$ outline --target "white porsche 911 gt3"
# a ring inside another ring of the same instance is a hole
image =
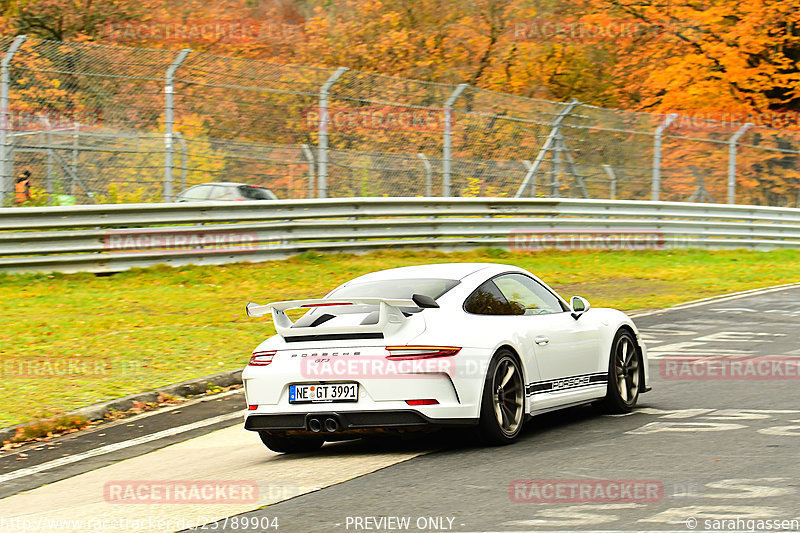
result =
[[[620,310],[592,308],[585,299],[575,296],[568,304],[556,292],[526,270],[506,264],[454,263],[397,268],[364,275],[337,287],[324,298],[247,305],[248,316],[258,317],[271,312],[277,333],[258,345],[242,375],[248,406],[244,428],[258,432],[266,447],[279,452],[312,451],[327,441],[353,439],[372,433],[403,432],[454,426],[473,426],[486,443],[503,444],[516,440],[527,417],[554,409],[593,402],[614,413],[630,412],[648,383],[647,351],[631,319]],[[294,322],[285,312],[293,308],[307,311]]]

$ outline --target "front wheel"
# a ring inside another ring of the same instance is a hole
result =
[[[606,412],[619,414],[631,412],[639,397],[642,368],[641,354],[637,347],[632,334],[624,329],[617,332],[612,345],[609,362],[607,394],[602,402],[602,406]]]
[[[518,436],[522,429],[525,415],[524,408],[525,404],[524,383],[521,368],[515,356],[508,350],[500,350],[490,362],[483,390],[480,419],[478,430],[481,440],[490,445],[500,445],[512,443]]]
[[[282,436],[269,433],[265,431],[259,431],[259,435],[262,441],[270,450],[280,453],[293,453],[310,452],[318,450],[324,444],[324,440],[318,439],[302,438]]]

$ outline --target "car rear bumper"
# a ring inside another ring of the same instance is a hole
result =
[[[415,410],[338,411],[334,410],[308,413],[262,414],[247,415],[244,428],[253,431],[291,431],[317,433],[321,436],[332,436],[331,434],[352,432],[356,431],[363,432],[387,430],[418,429],[463,426],[475,426],[479,420],[475,418],[431,418]],[[325,422],[329,419],[333,419],[336,423],[337,430],[332,432],[325,429]],[[322,429],[317,432],[311,430],[310,422],[315,419],[322,423]]]

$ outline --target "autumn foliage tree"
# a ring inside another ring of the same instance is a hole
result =
[[[140,21],[254,21],[260,24],[260,33],[247,40],[227,41],[127,40],[126,44],[175,48],[191,45],[198,50],[290,63],[337,66],[431,81],[460,82],[522,95],[550,94],[560,98],[576,97],[588,103],[654,111],[685,109],[701,111],[725,109],[733,111],[800,110],[800,1],[724,0],[657,2],[650,0],[574,0],[570,2],[510,0],[349,0],[341,3],[309,0],[224,0],[216,2],[185,0],[7,0],[3,5],[2,28],[7,32],[25,33],[40,38],[59,40],[105,41],[109,24]],[[549,21],[573,30],[549,36],[536,29]],[[574,33],[578,26],[603,29],[597,39]],[[636,35],[618,30],[636,24]]]
[[[279,63],[338,67],[435,82],[460,83],[517,95],[564,101],[574,98],[588,104],[656,113],[675,112],[725,120],[733,123],[754,122],[758,125],[799,128],[798,120],[777,122],[770,118],[778,114],[800,115],[800,0],[715,0],[658,2],[651,0],[404,0],[222,0],[208,3],[198,0],[7,0],[0,4],[0,29],[7,34],[25,33],[38,38],[200,51]],[[791,154],[792,142],[778,133],[752,132],[741,139],[743,184],[788,192],[800,182],[796,156]],[[205,21],[253,23],[258,30],[246,38],[234,39],[190,36],[160,39],[134,32],[120,40],[110,27],[171,21],[178,23]],[[716,169],[724,167],[725,149],[710,141],[727,138],[729,130],[698,134],[710,142],[682,145],[665,154],[665,163],[684,170],[689,160],[703,158]],[[230,123],[201,121],[191,123],[198,135],[220,136],[220,131],[257,131],[244,121],[237,125],[232,117],[246,116],[241,105],[219,98],[219,115],[228,114]],[[777,150],[750,162],[746,154],[754,145]],[[686,198],[695,182],[687,173],[686,185],[673,192],[676,198]],[[499,132],[482,132],[483,138],[507,143]],[[292,135],[273,132],[274,142],[289,142]]]

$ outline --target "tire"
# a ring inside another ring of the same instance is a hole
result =
[[[643,380],[643,373],[641,355],[631,332],[626,329],[620,329],[614,338],[609,359],[607,394],[600,404],[602,411],[613,414],[622,414],[631,412],[638,400]]]
[[[483,443],[490,445],[505,445],[514,442],[521,432],[525,419],[525,394],[524,379],[519,361],[511,351],[506,349],[501,349],[495,354],[490,363],[485,380],[482,397],[478,436]]]
[[[289,437],[277,435],[264,431],[258,431],[259,435],[262,441],[270,450],[280,453],[295,453],[310,452],[318,450],[324,444],[324,440],[320,439]]]

